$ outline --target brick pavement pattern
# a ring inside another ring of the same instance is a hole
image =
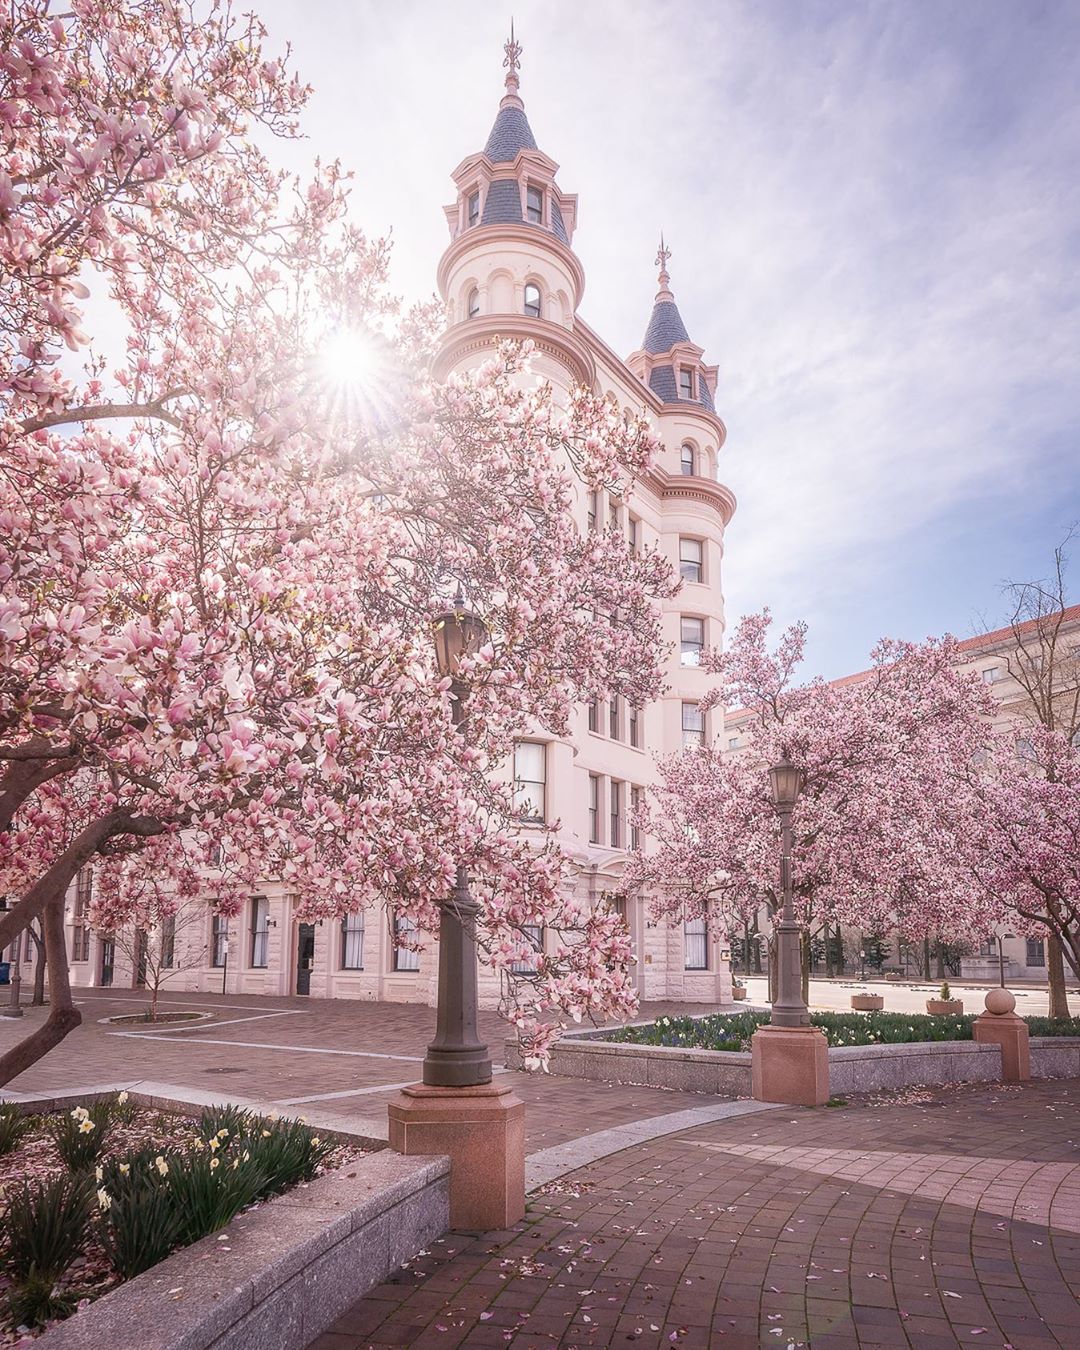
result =
[[[324,1107],[364,1128],[385,1132],[387,1103],[399,1085],[419,1081],[425,1047],[435,1030],[435,1011],[425,1006],[292,997],[167,993],[160,1002],[170,1010],[211,1010],[211,1021],[155,1029],[104,1023],[100,1019],[144,1009],[147,995],[136,991],[84,989],[75,994],[85,1022],[37,1064],[8,1084],[16,1092],[46,1092],[144,1078],[285,1108],[300,1110]],[[530,1153],[609,1128],[718,1101],[694,1094],[515,1072],[504,1077],[526,1104],[527,1149]],[[0,1051],[27,1034],[45,1015],[45,1009],[29,1009],[19,1022],[0,1019]],[[481,1033],[487,1038],[497,1065],[510,1026],[494,1012],[481,1013]],[[685,1005],[647,1004],[641,1016],[692,1010]]]
[[[929,1350],[970,1344],[1029,1350],[1080,1345],[1080,1080],[914,1091],[836,1108],[788,1109],[711,1124],[619,1152],[552,1183],[532,1198],[526,1220],[509,1233],[449,1236],[351,1308],[310,1350],[380,1350],[384,1347],[601,1347],[813,1347],[817,1350],[894,1345]]]

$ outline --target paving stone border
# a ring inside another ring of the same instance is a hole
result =
[[[302,1350],[348,1307],[449,1228],[449,1159],[405,1157],[386,1148],[384,1140],[357,1133],[354,1122],[307,1116],[310,1125],[345,1141],[378,1149],[332,1173],[295,1188],[234,1219],[222,1233],[209,1235],[113,1290],[40,1337],[35,1344],[45,1350],[272,1350]],[[162,1084],[115,1084],[41,1098],[17,1093],[1,1094],[29,1113],[96,1101],[126,1087],[136,1105],[187,1113],[221,1101],[224,1094],[196,1093]],[[239,1102],[265,1113],[265,1105]]]
[[[692,1093],[739,1098],[751,1097],[751,1054],[599,1040],[603,1033],[570,1033],[555,1044],[549,1065],[553,1074],[602,1082],[665,1088]],[[836,1047],[829,1050],[830,1091],[835,1095],[962,1082],[989,1082],[1001,1080],[1001,1047],[965,1041],[949,1041]],[[1031,1062],[1033,1078],[1080,1077],[1080,1038],[1032,1037]],[[514,1040],[506,1041],[505,1060],[507,1068],[521,1068],[521,1052]]]

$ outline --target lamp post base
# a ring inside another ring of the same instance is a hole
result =
[[[451,1162],[450,1187],[450,1227],[472,1231],[504,1230],[519,1221],[525,1213],[524,1168],[524,1105],[509,1088],[491,1084],[468,1087],[440,1087],[418,1084],[403,1089],[388,1105],[390,1147],[406,1155],[449,1155]]]
[[[824,1033],[814,1026],[792,1027],[770,1025],[759,1028],[751,1038],[752,1066],[752,1095],[756,1100],[795,1105],[816,1106],[825,1104],[830,1097],[828,1047]]]

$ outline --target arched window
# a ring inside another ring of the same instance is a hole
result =
[[[530,283],[525,286],[524,295],[524,311],[525,315],[536,318],[541,318],[541,295],[539,287],[535,283]]]
[[[470,319],[477,317],[480,312],[480,302],[478,289],[474,287],[469,291],[467,302],[467,317]]]
[[[683,444],[681,448],[681,472],[683,476],[693,476],[695,473],[695,452],[693,447],[689,444]]]

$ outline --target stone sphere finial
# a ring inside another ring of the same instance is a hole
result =
[[[985,997],[985,1007],[987,1012],[996,1015],[1004,1015],[1014,1012],[1016,1005],[1016,998],[1008,989],[1001,987],[996,987],[989,990]]]

